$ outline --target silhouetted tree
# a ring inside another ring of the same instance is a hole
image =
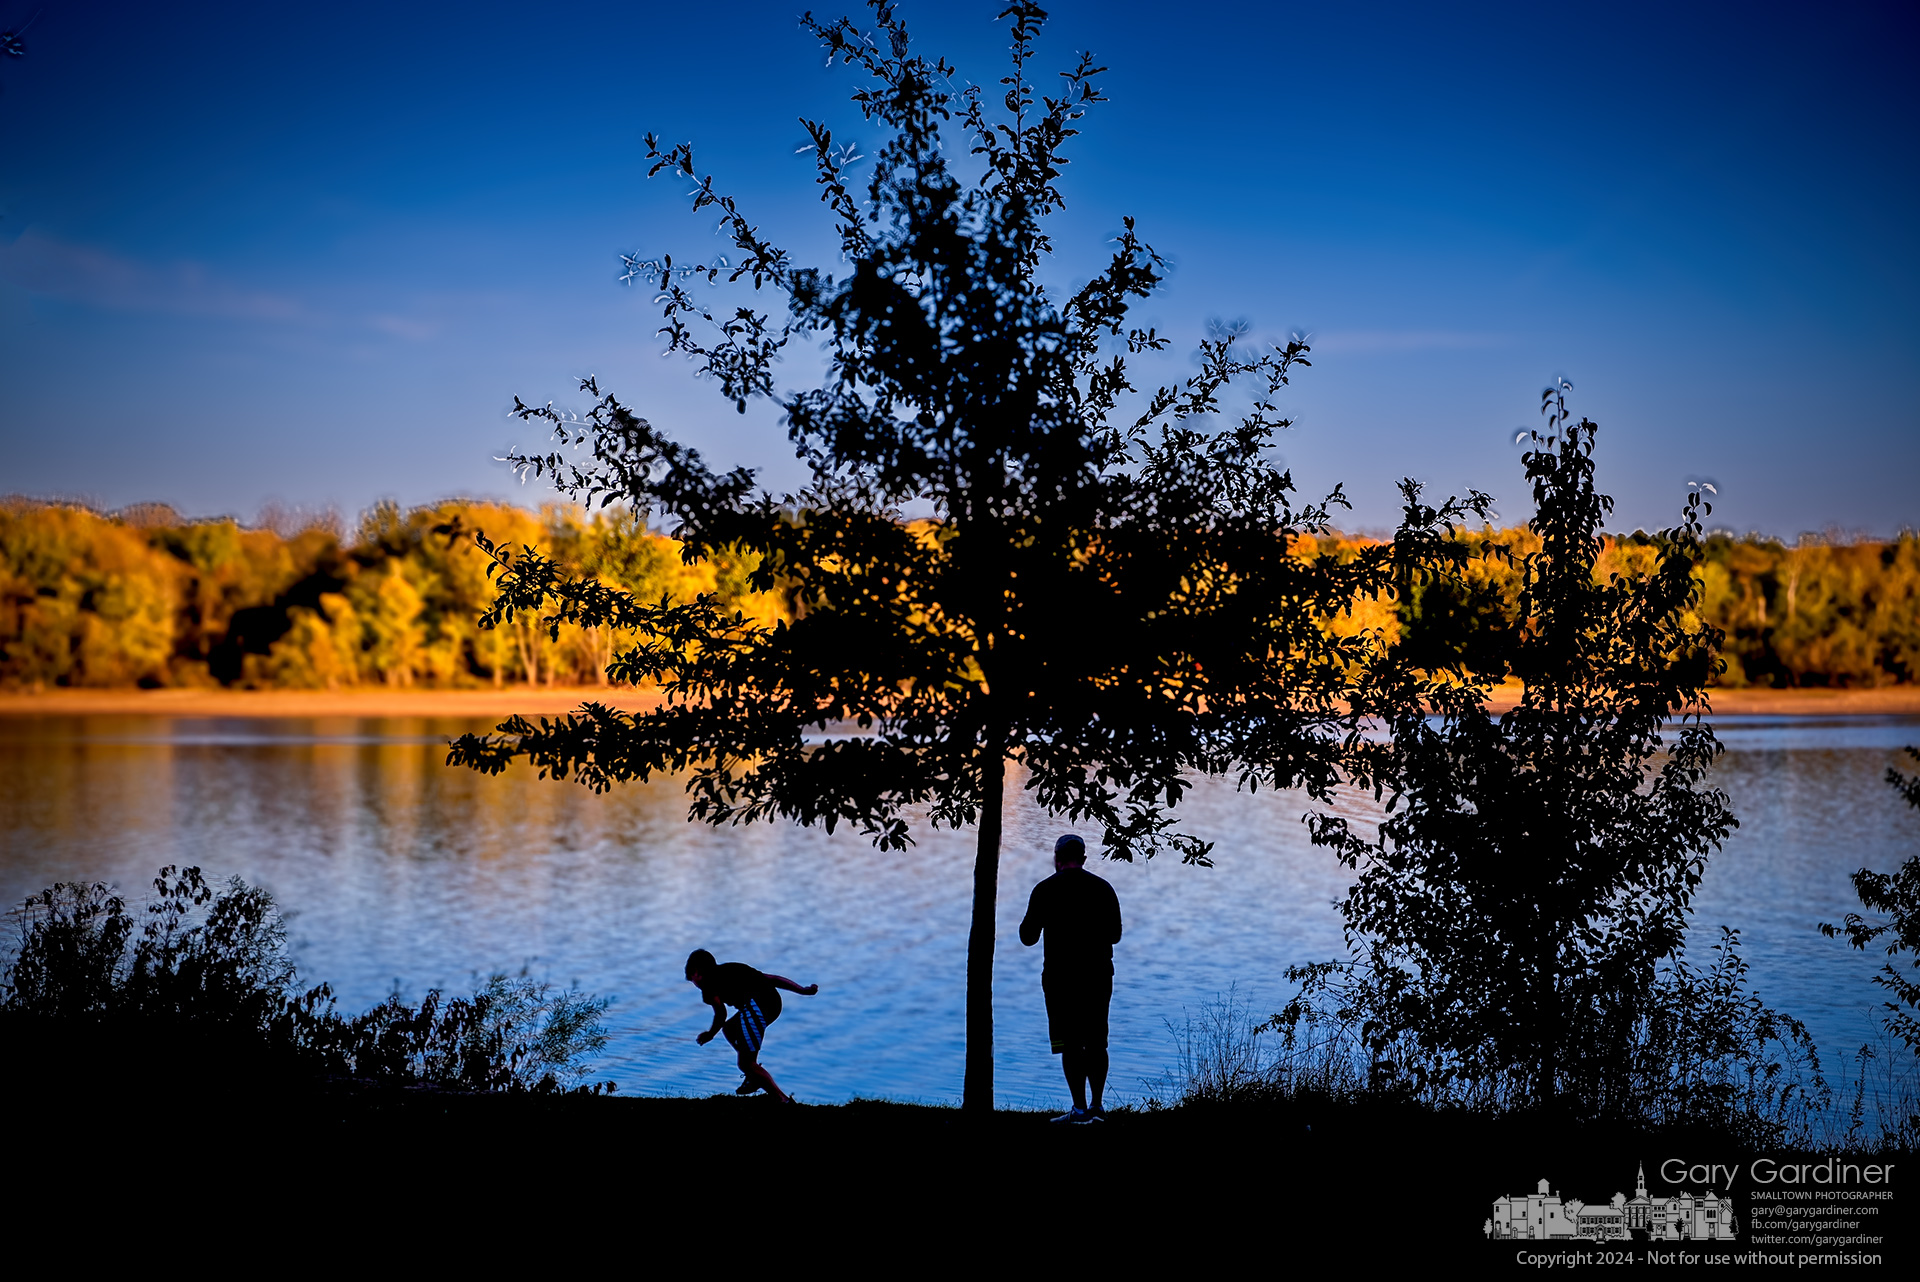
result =
[[[1883,945],[1888,958],[1905,954],[1920,968],[1920,855],[1914,855],[1891,874],[1860,868],[1851,879],[1865,909],[1888,916],[1873,922],[1857,913],[1848,913],[1843,926],[1821,923],[1820,930],[1830,938],[1844,933],[1852,947],[1862,950],[1891,936]],[[1915,1051],[1920,1051],[1920,985],[1890,960],[1873,979],[1895,999],[1884,1003],[1883,1025]],[[1907,776],[1890,766],[1885,777],[1910,806],[1920,810],[1920,775]],[[1920,762],[1920,748],[1908,746],[1907,755]]]
[[[1160,283],[1163,264],[1127,221],[1107,267],[1072,295],[1058,297],[1040,282],[1064,147],[1099,94],[1088,55],[1043,96],[1026,72],[1044,12],[1030,2],[1011,4],[1013,68],[998,99],[953,87],[948,64],[916,56],[892,4],[874,2],[875,30],[802,20],[831,55],[867,73],[853,102],[888,134],[861,192],[846,177],[852,155],[822,123],[804,122],[849,272],[841,277],[794,265],[696,165],[690,146],[647,141],[651,171],[692,180],[696,210],[717,209],[741,257],[691,272],[667,259],[631,265],[658,286],[668,340],[742,410],[750,397],[774,398],[813,481],[797,496],[758,494],[746,469],[721,475],[587,380],[597,403],[583,419],[524,404],[518,411],[594,454],[519,455],[514,461],[579,497],[675,514],[689,559],[738,548],[758,558],[755,587],[788,586],[797,618],[769,626],[736,615],[709,597],[673,606],[569,576],[533,550],[499,556],[501,593],[490,623],[533,611],[549,623],[632,628],[644,641],[612,663],[615,678],[659,681],[665,706],[635,715],[594,704],[556,723],[505,722],[500,736],[461,738],[450,759],[493,772],[517,758],[596,787],[687,771],[692,817],[716,824],[783,817],[805,824],[856,824],[884,849],[910,845],[906,808],[923,806],[933,825],[979,824],[968,960],[966,1108],[992,1108],[991,980],[1001,812],[1009,761],[1047,810],[1101,827],[1107,856],[1128,859],[1167,847],[1205,863],[1210,845],[1170,827],[1190,774],[1238,771],[1244,784],[1329,790],[1336,776],[1345,683],[1369,640],[1320,626],[1386,582],[1387,547],[1345,559],[1294,556],[1293,535],[1326,528],[1327,505],[1294,506],[1292,479],[1269,461],[1278,392],[1308,350],[1300,341],[1253,356],[1227,331],[1202,343],[1198,374],[1135,400],[1126,361],[1167,341],[1127,322],[1129,307]],[[798,337],[824,345],[829,369],[819,387],[775,395],[774,360]],[[727,277],[780,299],[770,311],[703,301],[694,290]],[[1218,420],[1222,392],[1237,379],[1254,384],[1253,408],[1237,423]],[[903,503],[930,502],[930,519],[906,520]],[[942,129],[958,119],[966,144],[942,144]],[[980,178],[955,173],[964,156],[978,158]],[[820,732],[848,725],[861,732],[820,742]]]
[[[1719,636],[1693,616],[1703,500],[1690,497],[1682,523],[1658,539],[1659,557],[1645,573],[1594,573],[1610,499],[1593,490],[1595,424],[1569,418],[1562,383],[1543,398],[1547,424],[1523,458],[1538,511],[1530,523],[1539,547],[1521,560],[1516,619],[1475,642],[1475,671],[1420,671],[1406,652],[1391,655],[1369,676],[1361,701],[1392,733],[1370,750],[1361,772],[1389,797],[1377,834],[1367,834],[1332,813],[1314,817],[1314,838],[1360,874],[1341,907],[1355,963],[1311,971],[1308,989],[1331,990],[1367,1025],[1376,1066],[1439,1085],[1472,1083],[1510,1100],[1546,1104],[1572,1090],[1596,1112],[1612,1106],[1661,961],[1678,950],[1705,860],[1735,825],[1725,795],[1701,785],[1720,748],[1704,718]],[[1495,719],[1486,708],[1487,685],[1509,676],[1524,683],[1519,705]],[[1402,597],[1439,562],[1430,559],[1410,568]]]

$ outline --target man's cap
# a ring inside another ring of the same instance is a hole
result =
[[[1076,834],[1070,833],[1061,836],[1056,842],[1055,849],[1055,856],[1071,851],[1085,856],[1087,848],[1084,839]]]

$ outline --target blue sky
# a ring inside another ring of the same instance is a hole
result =
[[[1308,491],[1343,482],[1357,504],[1349,528],[1390,527],[1397,477],[1493,492],[1511,521],[1528,514],[1512,438],[1556,375],[1575,383],[1574,407],[1600,422],[1601,477],[1622,528],[1670,524],[1690,479],[1711,478],[1722,494],[1714,523],[1786,536],[1830,527],[1883,534],[1920,522],[1920,414],[1913,391],[1920,324],[1916,42],[1911,6],[1465,5],[1213,6],[1061,3],[1042,37],[1043,69],[1091,47],[1111,69],[1067,173],[1054,274],[1063,286],[1085,279],[1125,214],[1177,268],[1142,314],[1180,342],[1148,375],[1181,378],[1209,318],[1249,319],[1257,336],[1313,335],[1315,365],[1295,381],[1282,453]],[[799,479],[775,415],[762,406],[741,417],[660,350],[646,296],[615,283],[620,251],[703,257],[725,250],[673,180],[646,180],[641,135],[683,140],[800,260],[830,261],[829,229],[796,146],[803,114],[867,144],[846,68],[825,69],[787,4],[138,5],[69,0],[0,0],[0,26],[26,28],[26,56],[0,65],[0,490],[253,516],[265,502],[354,512],[382,496],[410,505],[457,493],[539,500],[492,459],[539,436],[505,416],[514,395],[573,404],[584,373],[725,464],[755,464],[776,489]],[[1006,36],[993,4],[913,4],[901,6],[920,51],[943,53],[978,83],[1003,74]]]

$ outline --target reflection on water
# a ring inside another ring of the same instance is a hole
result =
[[[716,830],[686,823],[679,786],[664,781],[598,796],[517,770],[495,779],[444,766],[444,741],[473,724],[415,719],[246,720],[76,717],[0,720],[0,898],[12,904],[54,880],[108,880],[137,892],[162,863],[194,864],[271,888],[290,915],[303,977],[331,981],[349,1010],[373,1004],[392,988],[461,987],[488,969],[520,969],[612,997],[613,1043],[601,1071],[632,1093],[708,1093],[738,1081],[724,1046],[695,1047],[705,1013],[679,972],[695,946],[823,986],[818,999],[793,998],[768,1038],[767,1063],[802,1100],[876,1095],[944,1101],[958,1097],[972,834],[916,829],[919,845],[906,855],[877,852],[860,837],[771,825]],[[1820,938],[1814,926],[1855,906],[1846,875],[1862,864],[1889,869],[1920,846],[1920,821],[1880,779],[1901,744],[1920,741],[1920,719],[1725,719],[1718,724],[1730,751],[1719,773],[1743,827],[1710,868],[1699,899],[1698,938],[1708,944],[1722,922],[1741,927],[1762,995],[1805,1019],[1829,1054],[1859,1043],[1872,1031],[1877,960]],[[1337,956],[1343,870],[1307,842],[1298,794],[1248,796],[1205,783],[1183,805],[1186,828],[1218,842],[1216,868],[1102,865],[1121,896],[1127,935],[1117,950],[1112,1087],[1123,1100],[1173,1058],[1166,1025],[1232,986],[1261,1012],[1286,1000],[1285,966]],[[998,1087],[1003,1103],[1040,1105],[1061,1096],[1038,987],[1039,951],[1020,948],[1014,928],[1062,826],[1018,796],[1007,807],[996,987]]]

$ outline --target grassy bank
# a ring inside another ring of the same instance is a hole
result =
[[[173,1176],[238,1222],[293,1221],[300,1206],[442,1224],[450,1213],[468,1243],[503,1232],[531,1197],[585,1238],[649,1266],[745,1245],[769,1264],[812,1258],[874,1268],[908,1250],[929,1263],[1059,1252],[1139,1264],[1183,1258],[1191,1265],[1280,1267],[1324,1254],[1405,1264],[1511,1265],[1513,1244],[1487,1244],[1481,1230],[1495,1196],[1531,1192],[1543,1177],[1563,1196],[1601,1203],[1632,1188],[1642,1162],[1657,1193],[1659,1164],[1670,1159],[1746,1164],[1754,1155],[1708,1131],[1640,1133],[1530,1119],[1367,1105],[1192,1106],[1116,1116],[1102,1127],[1056,1127],[1041,1113],[1001,1112],[979,1121],[951,1109],[877,1102],[783,1108],[761,1098],[659,1099],[477,1095],[336,1085],[281,1093],[239,1085],[87,1091],[84,1099],[15,1081],[14,1153],[30,1155],[56,1191],[134,1153],[160,1132]],[[1905,1218],[1886,1224],[1890,1244],[1907,1241]]]

